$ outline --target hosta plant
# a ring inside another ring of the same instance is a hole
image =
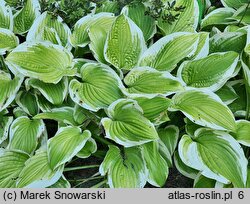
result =
[[[168,185],[168,177],[173,169],[193,181],[193,187],[250,187],[250,167],[248,163],[250,156],[250,9],[248,1],[221,0],[220,4],[207,0],[151,0],[113,1],[109,0],[95,1],[48,1],[30,0],[18,1],[0,0],[0,187],[52,187],[66,188],[91,186],[96,187],[124,188],[163,187]],[[80,7],[77,12],[72,11],[72,5]]]

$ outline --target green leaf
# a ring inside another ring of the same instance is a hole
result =
[[[68,79],[69,78],[65,77],[63,79],[56,84],[49,83],[45,83],[37,79],[27,79],[25,82],[26,87],[29,87],[30,86],[36,89],[38,89],[41,94],[50,102],[55,105],[61,105],[65,99],[67,95],[68,91]]]
[[[131,148],[127,148],[121,152],[119,148],[115,146],[109,146],[109,150],[106,155],[100,167],[99,172],[103,175],[108,174],[108,183],[111,188],[141,188],[145,186],[148,177],[147,172],[141,153],[139,149],[135,147]]]
[[[235,101],[238,97],[237,93],[235,91],[232,86],[228,85],[230,84],[225,84],[224,86],[215,92],[221,99],[226,105],[230,104]]]
[[[71,185],[67,179],[62,175],[62,176],[57,182],[50,186],[48,187],[51,188],[71,188]]]
[[[19,42],[19,40],[12,31],[8,30],[9,29],[0,28],[0,55],[6,54],[5,53],[6,51],[10,51],[16,47],[18,46]]]
[[[110,104],[118,99],[123,97],[121,90],[123,87],[121,80],[114,70],[107,66],[108,65],[93,63],[87,63],[82,66],[81,73],[82,83],[75,79],[71,80],[69,87],[69,92],[71,97],[73,101],[81,106],[86,109],[94,111],[97,111],[103,108],[107,108]]]
[[[1,168],[0,175],[0,187],[3,188],[15,188],[16,186],[16,181],[19,177],[19,175],[22,170],[24,166],[26,161],[29,157],[28,155],[22,152],[18,151],[5,150],[2,152],[0,152],[0,170]]]
[[[72,76],[75,74],[76,70],[73,69],[73,55],[68,51],[62,47],[48,42],[37,42],[27,43],[27,42],[20,45],[11,52],[6,59],[11,65],[15,66],[17,70],[26,76],[38,79],[46,83],[52,83],[57,84],[61,80],[63,76]]]
[[[175,7],[179,7],[181,6],[185,7],[184,11],[182,12],[172,12],[173,15],[180,14],[178,17],[178,19],[171,24],[170,24],[162,19],[161,18],[158,22],[158,26],[163,33],[163,34],[167,35],[175,32],[179,32],[183,31],[188,32],[195,32],[196,29],[198,25],[199,17],[199,6],[197,1],[195,0],[176,0],[175,3],[176,1]]]
[[[248,4],[245,4],[243,5],[238,9],[237,10],[232,17],[232,19],[234,19],[241,23],[245,25],[248,25],[250,22],[250,9]]]
[[[160,124],[170,120],[167,113],[167,110],[170,104],[171,100],[165,97],[161,96],[157,96],[153,98],[142,97],[138,97],[132,98],[137,101],[139,105],[142,109],[143,111],[143,115],[153,123],[156,125],[160,125]]]
[[[196,188],[215,188],[216,182],[217,181],[206,177],[201,174],[198,174],[194,181],[193,187]]]
[[[207,88],[211,90],[211,91],[215,91],[221,88],[232,76],[236,68],[239,58],[238,54],[234,52],[228,52],[224,53],[216,53],[212,54],[207,57],[198,60],[190,61],[186,61],[182,63],[178,70],[177,76],[188,86],[199,88]]]
[[[32,25],[34,21],[40,14],[40,9],[41,11],[40,5],[38,0],[29,0],[25,1],[24,7],[19,11],[15,13],[14,18],[14,32],[18,34],[23,34],[27,32],[30,28]]]
[[[45,150],[39,149],[34,156],[33,156],[28,160],[26,161],[25,166],[22,170],[17,181],[17,187],[20,188],[25,188],[23,187],[30,188],[45,188],[52,185],[58,181],[62,175],[63,169],[63,165],[54,170],[51,169],[49,163],[47,153]]]
[[[43,40],[49,40],[53,42],[51,43],[55,43],[58,40],[56,36],[58,36],[60,40],[60,41],[64,47],[69,48],[71,47],[69,42],[68,39],[70,37],[71,33],[70,28],[64,23],[62,18],[59,16],[56,17],[51,14],[47,12],[45,12],[37,18],[36,19],[32,25],[27,35],[26,41]]]
[[[129,17],[142,31],[145,39],[147,41],[153,37],[156,32],[156,23],[154,19],[150,16],[149,15],[145,15],[147,8],[143,3],[138,3],[134,4],[131,4],[124,6],[121,12],[122,13]]]
[[[86,121],[88,118],[87,112],[88,114],[88,112],[89,111],[76,104],[74,108],[74,111],[73,116],[75,121],[79,124],[83,124],[85,120]]]
[[[143,144],[142,147],[142,154],[144,159],[149,173],[148,178],[148,182],[152,185],[159,187],[162,187],[165,183],[168,176],[168,165],[167,163],[161,155],[159,151],[159,146],[157,142],[148,142],[150,143]]]
[[[79,19],[74,26],[72,34],[70,37],[70,43],[75,47],[84,47],[89,44],[89,43],[92,37],[92,41],[97,39],[102,41],[105,36],[97,36],[97,33],[93,33],[94,30],[94,32],[98,32],[101,30],[98,28],[102,28],[106,35],[109,30],[114,19],[114,14],[105,12],[101,12],[103,13],[94,14],[90,14]],[[101,46],[102,45],[97,45],[96,42],[92,42],[91,46],[93,51],[93,47],[97,46]],[[89,40],[88,31],[91,27],[92,30],[90,35],[90,39]]]
[[[104,50],[104,54],[106,61],[110,63],[117,68],[122,69],[129,70],[136,66],[138,62],[140,56],[146,48],[145,42],[142,31],[140,29],[130,18],[122,14],[117,17],[112,26],[107,38]]]
[[[214,26],[226,26],[226,25],[234,23],[234,20],[230,19],[230,17],[232,17],[235,12],[235,10],[231,8],[218,8],[214,10],[207,15],[205,17],[202,21],[201,24],[201,28],[204,29],[209,29]]]
[[[161,72],[152,68],[148,67],[139,67],[131,70],[126,76],[124,80],[125,83],[127,87],[126,90],[130,96],[145,96],[154,97],[160,94],[161,95],[166,96],[181,90],[183,90],[183,87],[177,78],[173,77],[169,72]]]
[[[23,78],[17,76],[13,79],[12,80],[10,74],[3,72],[5,71],[0,70],[0,111],[1,111],[8,107],[12,102],[15,98],[18,91],[23,81]]]
[[[91,139],[88,139],[86,143],[82,149],[78,152],[76,156],[79,158],[83,158],[81,159],[87,158],[91,156],[91,154],[95,153],[97,150],[97,145],[94,139],[93,138],[89,138]]]
[[[74,115],[73,117],[74,112],[74,108],[70,107],[62,107],[58,108],[54,108],[47,112],[46,110],[42,113],[38,114],[32,118],[35,119],[47,119],[54,120],[60,122],[62,122],[66,124],[73,125],[78,125],[76,121],[74,119]]]
[[[237,122],[236,120],[237,130],[236,128],[236,133],[231,135],[233,135],[233,136],[240,144],[250,147],[250,121],[244,120],[238,120]]]
[[[209,33],[205,32],[200,32],[199,35],[199,41],[197,47],[197,48],[194,54],[193,59],[200,59],[208,56],[209,52]]]
[[[64,128],[60,128],[57,132],[55,136],[48,141],[48,155],[50,166],[54,170],[61,165],[67,162],[75,156],[84,146],[87,141],[91,136],[91,133],[87,130],[86,130],[82,132],[80,128],[74,127],[66,127]]]
[[[106,137],[126,147],[134,146],[146,143],[158,139],[158,135],[153,124],[149,120],[143,116],[143,111],[139,106],[136,101],[128,99],[121,99],[116,101],[110,105],[107,111],[109,118],[104,118],[100,121],[104,127],[106,133]]]
[[[242,5],[249,2],[248,0],[221,0],[222,3],[224,7],[228,7],[237,8],[241,7]]]
[[[202,172],[201,174],[209,178],[214,179],[222,183],[227,184],[231,182],[233,183],[234,187],[245,187],[246,183],[247,175],[247,160],[241,147],[238,143],[233,137],[228,134],[224,132],[215,131],[208,129],[201,128],[197,130],[192,138],[186,135],[183,136],[179,143],[179,153],[182,160],[185,164]]]
[[[35,95],[30,91],[26,92],[24,91],[19,91],[19,92],[16,97],[15,100],[19,107],[20,107],[29,115],[33,116],[39,113],[39,108],[37,103],[37,99]]]
[[[164,37],[159,40],[146,50],[142,55],[139,61],[139,65],[142,66],[149,66],[161,71],[172,71],[177,65],[180,61],[187,57],[192,57],[195,53],[199,41],[199,36],[198,34],[179,32],[181,33],[174,33]]]
[[[172,99],[172,106],[170,110],[180,110],[188,118],[193,122],[199,125],[219,130],[228,130],[235,133],[236,127],[234,116],[228,107],[224,105],[220,98],[212,92],[203,90],[187,90],[189,91],[180,92],[175,95]]]
[[[28,154],[32,154],[35,150],[38,144],[38,140],[44,132],[46,129],[45,125],[42,120],[31,120],[27,117],[23,116],[25,117],[20,117],[14,120],[10,128],[10,133],[9,144],[8,149],[15,150],[20,150]]]
[[[13,120],[13,117],[11,116],[5,116],[5,114],[8,114],[8,111],[2,111],[4,112],[0,112],[0,144],[8,138],[9,130],[9,128]]]
[[[7,5],[5,1],[4,0],[0,0],[0,28],[3,28],[8,29],[12,31],[13,29],[13,17],[11,7]]]

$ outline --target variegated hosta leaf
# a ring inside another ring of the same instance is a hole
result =
[[[180,110],[188,118],[193,122],[197,124],[219,130],[227,130],[235,132],[236,128],[234,116],[230,110],[221,100],[217,95],[209,91],[195,90],[187,90],[189,91],[180,92],[175,95],[172,99],[172,108],[170,105],[170,110]]]
[[[119,3],[119,2],[111,0],[105,0],[107,1],[103,1],[102,4],[101,3],[98,7],[94,8],[96,9],[95,12],[95,13],[108,12],[114,13],[118,13],[120,12]]]
[[[182,6],[185,7],[184,11],[179,13],[181,14],[178,16],[178,20],[175,21],[171,24],[170,25],[167,21],[161,20],[158,21],[158,26],[162,32],[166,35],[176,32],[184,31],[187,32],[195,32],[196,29],[198,25],[199,17],[199,6],[197,1],[195,0],[176,0],[176,7]],[[177,14],[179,12],[173,12],[173,15]]]
[[[69,181],[62,175],[62,176],[57,182],[50,186],[48,187],[51,188],[71,188],[71,185]]]
[[[3,28],[8,29],[12,31],[13,29],[13,17],[11,7],[7,5],[5,1],[4,0],[0,0],[0,28]]]
[[[45,111],[42,113],[38,114],[32,118],[37,119],[47,119],[54,120],[60,122],[62,122],[66,124],[73,125],[78,125],[76,121],[74,119],[74,108],[70,107],[62,107],[58,108],[54,108],[49,111]]]
[[[209,33],[205,32],[200,32],[199,35],[199,41],[197,47],[197,48],[194,54],[193,59],[200,59],[205,57],[208,56],[209,52]]]
[[[182,160],[185,164],[200,171],[202,175],[216,180],[223,183],[227,184],[231,182],[233,183],[234,187],[245,187],[246,183],[247,175],[247,160],[241,147],[238,143],[233,137],[228,134],[224,132],[215,131],[208,129],[201,128],[196,131],[193,139],[185,134],[179,142],[179,153]]]
[[[69,88],[69,92],[71,97],[74,102],[85,108],[89,110],[96,111],[103,108],[107,108],[110,104],[118,99],[123,97],[121,90],[123,87],[121,80],[114,70],[107,66],[103,64],[91,63],[87,63],[83,65],[81,71],[82,83],[75,79],[70,82]]]
[[[86,143],[88,139],[90,139],[91,135],[90,131],[86,130],[82,132],[80,128],[76,127],[72,127],[68,126],[70,127],[61,128],[57,131],[56,135],[48,141],[48,156],[51,169],[55,169],[61,165],[67,162],[71,159],[83,148]]]
[[[73,55],[68,51],[61,46],[57,45],[47,42],[34,42],[30,43],[24,43],[20,45],[11,52],[6,59],[8,63],[16,68],[20,72],[24,75],[29,77],[38,79],[46,83],[52,83],[57,84],[61,80],[63,76],[72,76],[77,72],[73,67]]]
[[[139,61],[139,65],[142,66],[149,66],[161,71],[169,71],[173,70],[180,61],[187,57],[192,57],[195,53],[199,40],[199,36],[198,34],[179,32],[181,33],[174,33],[164,37],[159,40],[146,50],[142,55]]]
[[[28,155],[22,152],[18,151],[4,150],[2,153],[0,150],[0,167],[1,171],[0,172],[0,187],[3,188],[15,188],[16,186],[16,181],[19,177],[20,172],[21,172],[25,165],[25,163],[29,157]]]
[[[204,28],[208,29],[214,26],[216,26],[220,25],[225,26],[236,21],[233,20],[229,18],[232,17],[235,12],[235,10],[231,8],[219,8],[214,10],[207,15],[205,17],[202,21],[201,24],[201,28],[204,29]]]
[[[178,80],[178,79],[174,77],[168,72],[161,72],[155,69],[148,67],[140,67],[132,69],[129,73],[128,73],[124,79],[124,81],[127,87],[126,90],[127,91],[129,95],[154,97],[160,94],[166,96],[181,90],[183,90],[183,86],[182,85]]]
[[[110,105],[107,111],[109,118],[104,118],[100,121],[104,127],[106,133],[106,137],[126,147],[134,146],[146,143],[158,139],[158,135],[153,124],[149,120],[143,116],[143,111],[136,101],[128,99],[121,99],[116,101]]]
[[[145,40],[147,41],[153,37],[156,32],[156,23],[154,19],[150,16],[145,14],[147,8],[146,7],[143,3],[138,3],[134,4],[131,4],[124,6],[121,12],[122,13],[128,16],[134,22],[135,22],[138,27],[142,30]]]
[[[26,86],[28,87],[30,86],[34,88],[39,90],[44,97],[50,102],[55,105],[61,105],[65,99],[67,95],[68,91],[68,79],[67,77],[63,77],[61,81],[56,84],[46,83],[43,82],[37,79],[27,79],[25,82]]]
[[[14,15],[14,32],[18,34],[23,34],[27,32],[30,28],[32,25],[34,21],[40,14],[40,5],[38,0],[29,0],[25,1],[24,7]]]
[[[143,97],[135,97],[134,100],[136,100],[143,111],[143,115],[156,125],[159,125],[164,122],[169,121],[169,116],[168,118],[167,110],[171,102],[171,100],[165,97],[161,96],[156,96],[156,97],[149,99],[151,98]]]
[[[7,51],[9,51],[13,49],[18,46],[19,42],[19,40],[12,31],[8,30],[9,29],[0,28],[0,55],[6,54],[4,53]]]
[[[247,3],[250,1],[246,0],[221,0],[221,1],[224,7],[225,5],[225,7],[238,8],[242,6],[242,5]]]
[[[237,20],[239,22],[245,24],[243,25],[248,25],[250,22],[250,9],[248,4],[245,4],[241,6],[234,14],[232,18],[233,19]]]
[[[232,86],[228,85],[230,84],[225,84],[224,86],[215,92],[221,99],[226,105],[230,104],[235,101],[238,97],[237,93],[235,91]]]
[[[90,14],[84,17],[77,21],[75,25],[71,36],[70,37],[70,41],[73,47],[85,47],[91,41],[99,39],[101,43],[103,40],[103,38],[107,38],[105,36],[109,30],[113,21],[114,21],[114,14],[105,12],[101,12],[103,13],[94,14]],[[91,44],[92,49],[96,46],[98,46],[98,52],[99,50],[99,46],[102,46],[97,44],[97,42],[92,42],[92,46]],[[106,33],[103,37],[104,33],[99,33],[103,36],[98,36],[97,33],[93,33],[95,32],[99,32],[100,30],[99,28],[102,28],[101,31]],[[88,30],[90,27],[92,28],[90,32],[90,40],[88,34]]]
[[[56,43],[59,39],[61,40],[57,43],[59,44],[61,43],[63,47],[69,48],[71,47],[69,43],[68,39],[71,33],[70,28],[64,23],[62,18],[59,16],[55,17],[48,13],[49,12],[45,12],[37,18],[36,19],[28,32],[26,40],[28,41],[41,40],[49,40],[53,42],[51,43]]]
[[[73,117],[75,121],[79,124],[83,124],[85,120],[86,121],[88,119],[88,115],[86,114],[88,114],[88,110],[87,110],[76,104],[74,108]]]
[[[216,182],[216,180],[208,178],[199,173],[195,179],[194,182],[193,187],[196,188],[215,188]]]
[[[234,51],[240,53],[241,53],[244,48],[246,44],[246,39],[247,37],[245,33],[239,32],[222,32],[224,33],[219,33],[214,35],[210,40],[210,53],[219,52]]]
[[[174,160],[175,166],[180,173],[186,177],[191,178],[189,179],[194,179],[196,178],[198,173],[199,173],[199,171],[190,167],[185,164],[184,164],[179,155],[178,151],[175,151],[174,156]]]
[[[10,128],[10,133],[9,144],[8,149],[15,150],[20,150],[27,153],[28,154],[32,154],[35,150],[37,146],[38,142],[38,140],[44,132],[45,130],[45,125],[42,120],[31,120],[27,117],[23,116],[25,117],[20,117],[16,119],[15,119]]]
[[[105,60],[110,63],[117,68],[122,69],[129,70],[136,66],[141,55],[146,48],[144,37],[142,32],[138,26],[128,17],[123,14],[117,17],[112,26],[107,38],[104,51]]]
[[[107,174],[108,178],[108,183],[111,188],[141,188],[145,186],[148,176],[147,170],[143,161],[140,149],[136,147],[129,148],[125,148],[123,152],[116,146],[109,146],[109,150],[106,155],[100,167],[99,172],[103,175]]]
[[[104,55],[104,49],[106,40],[111,27],[115,19],[114,15],[110,13],[102,13],[104,14],[99,14],[95,15],[96,17],[93,16],[93,20],[90,21],[92,22],[88,27],[88,34],[90,42],[89,47],[92,52],[94,56],[99,62],[106,63],[106,61]],[[77,35],[81,35],[82,36],[83,35],[81,32]]]
[[[94,139],[93,138],[89,138],[82,149],[78,152],[76,156],[83,159],[86,158],[87,158],[97,151],[97,145]]]
[[[182,63],[178,70],[178,77],[188,86],[199,88],[208,88],[213,91],[215,91],[221,88],[233,74],[237,65],[239,58],[238,54],[234,52],[227,52],[225,53],[216,53],[212,54],[207,57],[198,60],[190,61],[186,61]]]
[[[244,120],[238,120],[240,121],[236,121],[237,128],[236,129],[236,133],[234,134],[232,134],[237,141],[242,144],[246,146],[250,147],[250,121]]]
[[[146,164],[146,166],[148,170],[148,182],[153,185],[159,187],[163,186],[165,183],[168,176],[168,165],[167,163],[161,155],[159,151],[159,146],[157,142],[148,142],[150,143],[143,144],[142,147],[142,154]]]
[[[12,80],[10,74],[3,72],[5,71],[0,70],[0,111],[4,110],[4,109],[10,105],[15,98],[18,91],[23,81],[23,78],[17,76],[13,79]]]
[[[13,117],[11,116],[7,116],[4,114],[8,114],[8,111],[3,111],[1,112],[0,113],[0,144],[8,138],[9,130],[9,128],[13,120]]]
[[[39,108],[37,102],[37,97],[30,91],[26,92],[22,91],[20,91],[17,95],[15,99],[15,100],[19,107],[20,107],[29,115],[33,116],[39,113]]]
[[[58,169],[52,170],[51,168],[48,160],[48,156],[46,151],[41,149],[39,149],[34,156],[33,156],[28,160],[26,161],[25,166],[21,172],[17,181],[17,187],[20,188],[25,188],[23,187],[30,188],[45,188],[52,185],[58,181],[62,175],[63,170],[64,166],[62,165],[57,168]]]

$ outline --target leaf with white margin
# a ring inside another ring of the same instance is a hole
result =
[[[20,172],[21,172],[25,165],[25,163],[29,158],[30,157],[26,154],[20,151],[3,150],[5,151],[0,151],[0,167],[1,171],[0,172],[0,188],[15,188],[16,186],[16,181],[19,177]]]
[[[104,54],[106,61],[110,63],[118,69],[122,69],[129,70],[136,66],[141,55],[145,50],[146,46],[143,34],[139,27],[128,17],[123,14],[117,17],[113,24],[109,33],[106,41],[104,50]]]
[[[87,158],[91,156],[91,154],[95,153],[97,150],[97,145],[94,139],[93,138],[89,138],[82,149],[78,152],[76,156],[79,158],[83,158],[81,159]]]
[[[50,102],[55,105],[61,105],[65,99],[67,95],[68,91],[68,79],[67,77],[63,77],[57,84],[47,83],[45,83],[37,79],[35,79],[31,78],[26,80],[25,83],[26,87],[29,89],[30,86],[36,89],[38,89],[41,94]]]
[[[237,10],[232,17],[232,19],[234,19],[238,21],[236,22],[240,22],[240,23],[245,25],[248,26],[250,22],[250,18],[249,16],[250,12],[249,5],[247,4],[242,5],[238,10],[237,8]]]
[[[105,13],[103,15],[99,16],[101,14],[97,14],[98,17],[92,17],[95,18],[91,21],[93,21],[89,26],[87,30],[89,38],[90,44],[89,42],[89,47],[93,54],[96,60],[100,61],[98,62],[106,63],[106,61],[104,55],[104,49],[106,40],[111,27],[115,19],[114,15],[113,14]],[[81,33],[80,33],[81,35],[83,34]]]
[[[70,37],[70,43],[71,43],[73,47],[85,47],[90,41],[88,34],[88,31],[90,27],[99,29],[98,28],[98,27],[103,29],[103,31],[108,32],[114,19],[114,15],[113,13],[101,12],[102,13],[94,14],[90,14],[79,19],[74,26],[72,34]],[[92,33],[92,40],[94,40],[93,37],[103,38],[103,36],[97,36],[96,33]],[[91,46],[92,46],[93,49],[93,43]]]
[[[245,4],[249,2],[248,0],[221,0],[221,2],[223,5],[225,7],[238,8]]]
[[[49,41],[53,43],[54,44],[62,45],[62,43],[58,34],[56,30],[56,29],[45,26],[43,29],[42,34],[41,32],[40,36],[43,41]]]
[[[83,124],[85,120],[86,121],[88,118],[88,110],[87,110],[76,104],[74,108],[73,117],[75,121],[79,124]]]
[[[250,121],[244,120],[240,120],[236,121],[237,128],[236,129],[236,133],[231,135],[239,142],[239,143],[245,146],[246,146],[250,147]]]
[[[45,12],[39,16],[34,22],[29,31],[27,35],[26,41],[42,40],[47,39],[47,40],[51,39],[45,34],[48,34],[47,31],[50,31],[50,35],[52,30],[52,32],[56,31],[57,35],[58,35],[63,46],[69,49],[71,46],[68,40],[68,39],[71,34],[70,28],[67,25],[60,16],[55,17],[51,14],[47,12]],[[55,35],[52,39],[54,40]]]
[[[200,173],[199,173],[195,179],[194,181],[193,188],[215,188],[216,182],[216,180],[208,178],[204,176]]]
[[[204,57],[208,56],[209,52],[209,33],[205,32],[200,32],[199,35],[199,41],[197,47],[197,48],[194,54],[193,59],[197,60],[198,59],[204,58]]]
[[[55,136],[49,139],[48,144],[48,155],[50,166],[51,168],[55,170],[56,168],[72,159],[84,146],[86,143],[88,139],[90,139],[91,135],[90,131],[86,130],[82,132],[81,128],[76,127],[72,127],[68,126],[70,127],[61,128],[58,130]]]
[[[184,164],[179,155],[178,151],[175,151],[174,156],[174,162],[175,166],[180,173],[186,177],[191,179],[195,179],[196,178],[198,173],[199,173],[199,171],[190,167],[185,164]]]
[[[198,60],[188,61],[183,62],[180,66],[178,70],[177,76],[188,86],[198,88],[207,88],[212,91],[216,91],[222,87],[232,76],[236,68],[239,59],[239,55],[235,52],[230,52],[223,53],[215,53],[208,56],[204,58]]]
[[[179,110],[188,118],[193,122],[199,125],[219,130],[227,130],[235,132],[236,128],[235,120],[233,114],[230,110],[221,100],[217,95],[212,92],[208,90],[197,90],[189,90],[177,93],[172,99],[172,107],[170,104],[170,111],[175,111]]]
[[[0,29],[0,55],[2,55],[6,53],[6,51],[10,51],[16,47],[18,46],[19,42],[19,40],[17,36],[15,36],[15,34],[11,31],[7,29],[1,28]]]
[[[183,136],[179,143],[178,151],[181,158],[183,162],[187,165],[200,171],[201,171],[201,174],[209,178],[214,179],[222,183],[228,184],[232,182],[235,188],[245,187],[247,178],[247,165],[248,161],[245,157],[243,150],[237,141],[231,136],[225,132],[218,131],[214,131],[210,129],[201,128],[197,130],[192,138],[186,135]]]
[[[215,92],[215,94],[219,96],[223,102],[224,103],[227,105],[228,105],[235,101],[238,97],[237,93],[235,91],[231,85],[227,84],[224,85],[224,86]]]
[[[107,174],[108,178],[108,183],[111,188],[140,188],[144,187],[147,181],[148,174],[141,153],[140,149],[136,147],[130,148],[126,148],[122,152],[118,147],[111,145],[113,146],[109,146],[109,150],[105,156],[104,160],[100,166],[99,171],[103,176]]]
[[[123,97],[123,94],[121,90],[123,87],[121,80],[114,70],[107,66],[108,65],[93,63],[85,63],[81,69],[81,73],[82,83],[75,79],[71,80],[69,87],[70,96],[73,101],[78,104],[84,108],[95,112],[103,108],[107,108],[111,103]]]
[[[37,103],[37,98],[35,94],[34,95],[31,91],[25,92],[27,91],[19,91],[19,92],[16,97],[15,100],[19,107],[20,107],[29,115],[33,116],[39,113],[39,107]]]
[[[119,99],[110,105],[107,110],[107,114],[109,118],[104,118],[100,121],[104,127],[106,133],[106,137],[110,139],[123,146],[128,147],[134,146],[146,143],[152,141],[156,140],[159,138],[154,126],[148,119],[143,116],[143,111],[136,101],[129,99]]]
[[[63,165],[59,166],[56,170],[52,170],[49,164],[47,152],[43,149],[39,149],[34,156],[33,156],[28,160],[26,161],[25,166],[19,175],[19,177],[17,181],[17,188],[44,188],[48,187],[52,185],[58,181],[62,175],[64,166]]]
[[[7,56],[6,60],[10,65],[14,65],[19,72],[26,76],[38,79],[46,83],[52,83],[57,84],[61,80],[63,76],[71,76],[75,75],[76,71],[73,67],[73,55],[67,50],[63,47],[58,45],[55,45],[49,42],[35,42],[27,43],[28,42],[21,44],[16,48]]]
[[[160,124],[170,120],[167,113],[168,112],[167,110],[170,104],[171,100],[165,97],[161,96],[157,96],[153,98],[142,97],[138,97],[132,98],[137,101],[139,105],[142,109],[143,111],[143,115],[156,125],[160,125]]]
[[[28,154],[32,154],[35,151],[38,144],[38,140],[44,132],[45,130],[45,125],[42,120],[32,120],[27,117],[23,116],[18,118],[14,120],[10,128],[10,135],[8,149],[13,150],[20,150]]]
[[[38,0],[27,0],[26,2],[25,0],[24,6],[21,10],[17,11],[14,15],[14,32],[18,34],[23,34],[27,32],[31,27],[34,21],[40,14],[40,9],[41,11],[40,5]]]
[[[163,20],[159,20],[158,22],[158,26],[162,32],[166,35],[176,32],[184,31],[187,32],[195,32],[195,31],[197,28],[199,20],[199,6],[197,0],[176,0],[175,8],[176,7],[182,6],[186,8],[182,11],[184,12],[174,12],[173,10],[173,15],[180,14],[177,20],[170,24],[167,22]]]
[[[3,28],[8,29],[12,31],[13,29],[13,17],[11,7],[7,5],[5,1],[4,0],[0,0],[0,28]]]
[[[247,35],[245,33],[239,32],[225,32],[221,33],[218,33],[211,37],[210,42],[210,53],[219,52],[234,51],[240,53],[241,53],[244,48],[246,44]]]
[[[8,107],[12,102],[15,98],[18,91],[23,81],[23,78],[18,76],[17,76],[13,79],[12,80],[10,74],[3,72],[5,71],[0,70],[0,111],[1,111]]]
[[[201,27],[202,29],[206,28],[206,29],[210,28],[214,26],[223,25],[225,26],[231,23],[231,24],[235,22],[234,20],[233,20],[229,18],[232,17],[235,12],[235,10],[231,8],[218,8],[214,10],[207,15],[205,17],[201,22]]]
[[[49,111],[46,111],[42,113],[40,113],[33,117],[33,119],[47,119],[54,120],[60,122],[62,122],[66,124],[73,125],[77,126],[78,124],[74,119],[74,115],[73,117],[74,112],[74,108],[70,107],[62,107],[58,108],[53,108]]]
[[[70,183],[64,176],[63,174],[62,176],[57,182],[50,186],[48,187],[51,188],[71,188],[71,184]]]
[[[199,34],[189,33],[184,32],[180,32],[178,33],[174,33],[166,36],[162,38],[155,43],[145,51],[142,55],[139,60],[139,66],[149,66],[161,71],[172,71],[181,60],[188,57],[192,57],[195,53],[196,52],[199,40]]]
[[[147,143],[142,145],[142,155],[145,161],[147,169],[148,169],[148,182],[152,185],[156,186],[157,187],[162,187],[165,183],[167,179],[169,171],[168,170],[168,165],[164,158],[161,155],[159,151],[159,146],[157,142],[149,142]]]
[[[4,111],[0,112],[0,128],[1,126],[0,131],[0,144],[2,144],[8,137],[9,132],[9,128],[13,120],[13,117],[11,116],[7,116],[4,114],[8,114],[8,111],[5,109]]]
[[[148,15],[145,15],[147,8],[143,3],[134,3],[136,4],[131,4],[124,6],[121,12],[122,13],[126,15],[142,30],[145,40],[147,41],[153,37],[156,32],[156,24],[155,19]]]
[[[161,72],[157,70],[150,67],[138,67],[133,69],[128,73],[124,79],[124,83],[125,83],[127,87],[126,90],[128,93],[128,95],[155,97],[155,96],[160,95],[166,96],[176,92],[179,91],[184,90],[183,86],[182,85],[178,80],[178,79],[174,77],[168,72]]]

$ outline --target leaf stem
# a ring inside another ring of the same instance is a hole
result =
[[[248,9],[250,5],[250,1],[249,1],[246,8],[245,9],[245,10],[238,24],[238,26],[239,26],[245,16]]]
[[[107,180],[106,179],[98,183],[91,187],[92,188],[98,188],[107,183]]]
[[[91,177],[86,179],[82,179],[82,181],[74,186],[73,187],[73,188],[77,188],[76,187],[85,183],[92,180],[102,179],[103,177],[104,176],[99,176],[97,177]]]
[[[112,143],[105,139],[100,136],[93,135],[92,137],[96,140],[100,142],[101,143],[108,145],[114,145]]]
[[[87,166],[83,166],[73,167],[69,167],[64,169],[64,172],[72,171],[84,169],[97,168],[99,168],[99,165],[89,165]]]

